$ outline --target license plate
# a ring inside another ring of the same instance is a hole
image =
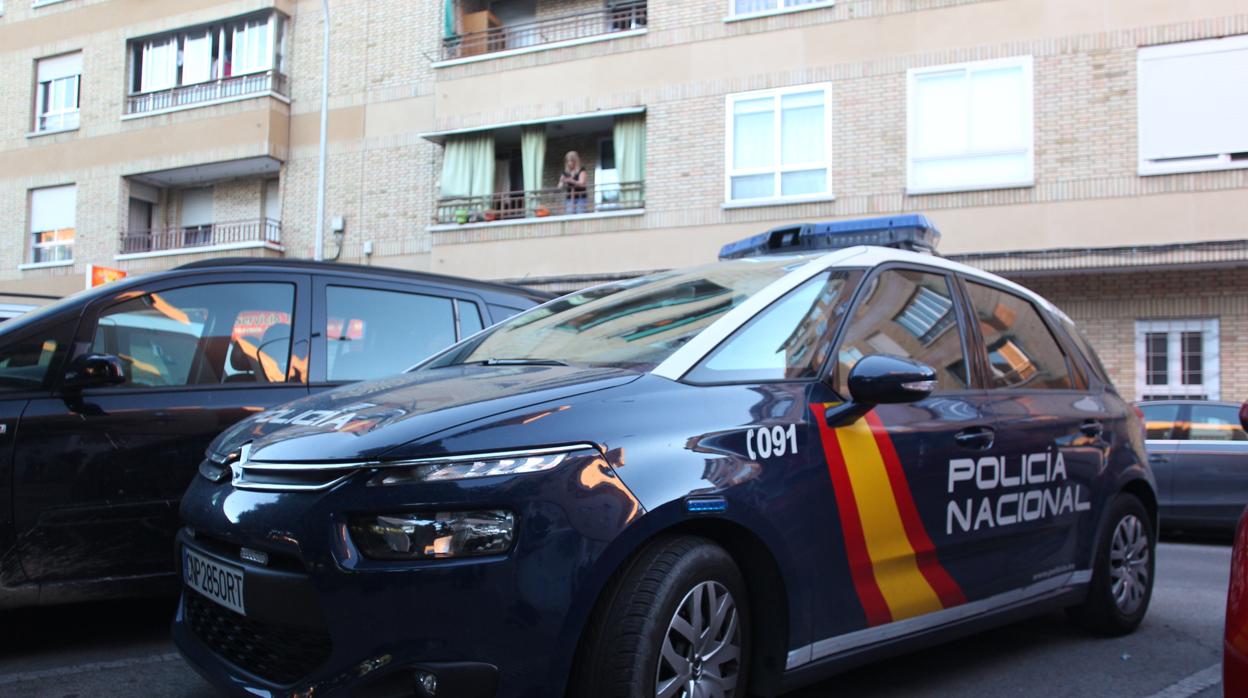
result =
[[[244,604],[244,572],[242,568],[222,563],[200,554],[189,548],[183,546],[183,575],[185,583],[193,590],[223,606],[242,615],[246,615]]]

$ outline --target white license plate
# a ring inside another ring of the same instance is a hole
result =
[[[213,559],[200,554],[189,548],[183,547],[182,565],[184,581],[190,588],[221,605],[242,615],[246,615],[244,604],[244,572],[242,568],[221,563]]]

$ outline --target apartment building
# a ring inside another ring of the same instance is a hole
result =
[[[562,288],[712,260],[722,243],[788,223],[909,212],[925,212],[943,231],[942,253],[1016,279],[1049,296],[1083,325],[1123,391],[1135,397],[1248,398],[1248,90],[1248,10],[1240,0],[441,0],[331,0],[325,257]],[[142,272],[218,255],[314,256],[323,14],[316,0],[4,0],[0,28],[0,292],[68,293],[81,288],[88,263]]]

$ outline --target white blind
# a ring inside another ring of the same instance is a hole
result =
[[[212,46],[211,35],[207,29],[187,34],[184,40],[182,60],[182,75],[181,84],[185,85],[208,81],[212,78]]]
[[[268,19],[248,21],[236,27],[233,34],[232,74],[237,75],[268,70],[272,67],[273,54],[269,21]]]
[[[144,92],[172,88],[176,83],[176,37],[166,37],[144,43],[141,50],[141,63],[140,90]]]
[[[190,227],[213,224],[213,189],[208,187],[183,190],[181,198],[181,227]]]
[[[31,190],[31,214],[30,221],[32,233],[71,228],[75,228],[76,196],[76,185],[68,185]]]
[[[82,68],[82,52],[77,52],[48,58],[39,59],[37,66],[37,82],[46,82],[61,78],[80,75]]]
[[[1140,158],[1146,160],[1205,156],[1248,151],[1248,35],[1141,48],[1138,54],[1139,136]]]

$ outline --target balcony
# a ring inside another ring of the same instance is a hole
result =
[[[281,226],[279,221],[267,218],[262,219],[214,223],[191,226],[136,231],[132,230],[123,231],[120,240],[120,254],[138,254],[156,252],[178,251],[195,252],[199,248],[226,246],[238,246],[253,242],[258,246],[265,245],[280,246]]]
[[[234,76],[197,84],[180,86],[162,90],[131,95],[126,98],[126,115],[142,114],[255,95],[275,94],[288,97],[286,76],[274,70],[260,73]]]
[[[543,16],[543,10],[556,3],[546,0],[537,0],[527,12],[507,14],[499,7],[497,15],[489,3],[474,6],[471,0],[463,0],[456,33],[443,38],[442,60],[454,60],[518,49],[582,40],[645,28],[647,24],[647,0],[630,0],[602,3],[577,2],[573,4],[599,7],[559,15]]]
[[[550,189],[502,192],[480,197],[446,197],[438,200],[434,224],[444,225],[537,219],[557,216],[578,215],[644,209],[644,182],[623,182],[610,184],[589,185],[583,196],[570,194],[562,189]]]

